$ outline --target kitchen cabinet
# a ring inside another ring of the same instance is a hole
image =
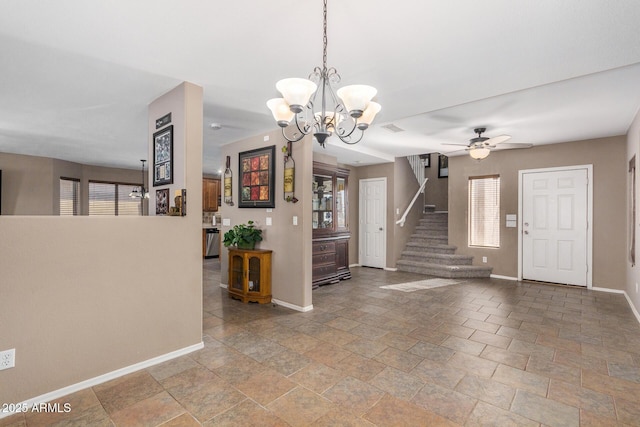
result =
[[[229,282],[228,289],[229,297],[241,300],[243,302],[257,302],[261,304],[266,304],[271,302],[271,262],[272,250],[245,250],[229,248],[229,262],[228,266],[229,276]]]
[[[312,249],[312,287],[316,288],[321,285],[333,283],[350,278],[348,247],[350,236],[348,220],[348,181],[349,171],[335,166],[314,162],[313,176],[312,217],[313,238]]]
[[[218,211],[218,204],[220,193],[221,184],[219,179],[203,178],[203,212],[214,212]]]

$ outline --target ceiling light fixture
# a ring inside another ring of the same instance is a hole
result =
[[[480,160],[484,159],[489,156],[490,150],[490,149],[485,147],[479,146],[480,147],[476,146],[475,147],[471,147],[469,150],[469,154],[473,159]]]
[[[334,133],[346,144],[355,144],[359,142],[381,107],[378,103],[371,101],[378,91],[374,87],[365,85],[352,85],[343,87],[334,92],[331,84],[338,84],[341,78],[336,69],[327,67],[327,0],[323,2],[323,58],[322,67],[315,67],[308,80],[300,78],[289,78],[278,81],[276,87],[283,97],[270,99],[267,104],[277,123],[282,129],[283,136],[289,141],[296,142],[312,132],[319,144],[324,148],[326,139]],[[285,129],[292,124],[292,119],[297,129],[292,138],[285,133]],[[360,130],[354,135],[356,129]]]
[[[146,160],[141,159],[142,165],[142,185],[140,186],[134,187],[129,195],[129,197],[134,198],[149,199],[149,193],[146,189],[144,185],[145,181],[145,164]]]

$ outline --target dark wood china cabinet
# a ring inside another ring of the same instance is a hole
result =
[[[348,246],[350,235],[348,220],[348,182],[349,170],[314,161],[313,176],[312,220],[313,236],[313,263],[312,282],[313,288],[351,278],[351,274],[349,269]]]

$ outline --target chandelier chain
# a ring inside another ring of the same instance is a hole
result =
[[[328,42],[327,33],[327,0],[324,0],[323,9],[323,72],[327,73],[326,72],[327,68],[327,46]]]

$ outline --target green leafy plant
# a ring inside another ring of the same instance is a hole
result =
[[[262,229],[257,228],[254,222],[250,220],[245,224],[240,224],[236,225],[230,230],[225,233],[223,241],[224,246],[235,246],[241,249],[253,249],[256,243],[262,241]]]

